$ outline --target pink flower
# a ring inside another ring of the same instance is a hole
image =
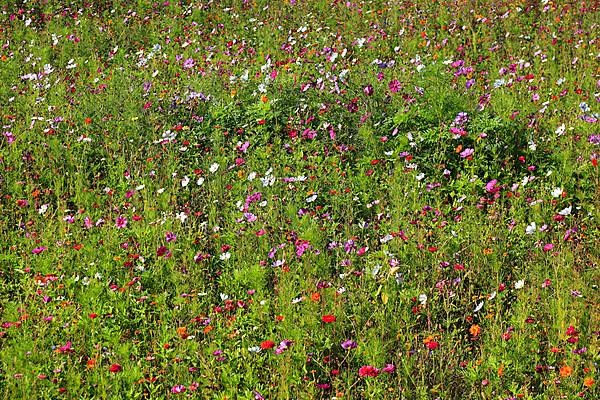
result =
[[[75,350],[72,349],[72,342],[68,341],[66,344],[58,348],[56,351],[60,353],[71,353]]]
[[[120,229],[124,228],[127,226],[128,220],[123,216],[119,216],[116,218],[115,225],[117,229]]]
[[[491,180],[486,184],[485,189],[488,193],[494,193],[498,191],[500,189],[496,186],[498,181],[496,179],[492,179],[494,180]]]
[[[359,368],[359,376],[362,377],[376,377],[378,376],[380,372],[377,368],[370,365],[366,365]]]
[[[547,252],[551,251],[554,247],[555,246],[551,243],[546,244],[543,248],[543,251],[546,252]]]
[[[32,254],[36,254],[36,255],[41,253],[48,249],[46,248],[48,247],[41,246],[36,248],[35,247],[32,251]]]
[[[474,151],[475,150],[471,148],[467,148],[460,153],[460,157],[463,158],[467,158],[473,155]]]
[[[387,365],[383,368],[382,368],[381,372],[388,373],[393,373],[395,370],[395,366],[392,364],[385,364]]]
[[[186,391],[186,387],[183,385],[176,385],[171,388],[171,393],[176,394],[183,393]]]

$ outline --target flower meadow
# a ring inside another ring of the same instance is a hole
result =
[[[598,398],[599,324],[600,97],[599,4],[593,1],[299,1],[29,1],[2,2],[0,9],[0,397],[10,399],[549,399]]]

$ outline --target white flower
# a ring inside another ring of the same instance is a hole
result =
[[[181,185],[182,187],[186,187],[189,183],[190,182],[190,178],[188,176],[184,176],[182,180],[181,181]]]
[[[220,297],[222,301],[224,301],[230,298],[229,297],[227,294],[221,293],[220,292]]]
[[[371,273],[372,277],[375,278],[382,267],[381,265],[377,264],[372,268]]]
[[[306,198],[306,202],[309,203],[311,203],[315,201],[317,197],[317,194],[314,194]]]
[[[557,198],[561,196],[563,192],[563,189],[559,187],[557,187],[552,190],[551,195],[555,198]]]
[[[48,210],[49,204],[45,204],[43,205],[39,208],[38,213],[43,215]]]
[[[183,224],[188,217],[185,213],[186,212],[181,212],[177,214],[176,215],[176,219],[177,219]]]
[[[555,133],[560,136],[564,134],[566,130],[565,124],[561,124],[556,130]]]
[[[478,303],[474,309],[474,311],[472,312],[476,313],[482,309],[484,304],[483,300],[482,302]]]
[[[204,183],[205,179],[204,177],[199,177],[199,178],[196,183],[199,187],[200,186]]]
[[[524,280],[520,280],[515,283],[514,288],[517,290],[522,289],[524,286],[525,281]]]
[[[420,181],[425,178],[425,174],[423,173],[421,173],[415,176],[415,178],[419,181]]]
[[[231,256],[231,253],[229,252],[224,252],[226,253],[222,253],[219,258],[221,259],[219,260],[225,261],[229,260]]]
[[[421,305],[425,305],[428,299],[426,294],[420,294],[418,297],[418,301],[419,301]]]
[[[564,216],[570,215],[570,214],[572,210],[572,206],[568,206],[559,212],[559,215]]]
[[[220,167],[218,163],[214,163],[210,166],[209,170],[211,173],[215,173],[219,168]]]
[[[526,229],[525,233],[529,235],[534,234],[536,230],[537,227],[535,222],[531,222],[526,228]]]
[[[532,151],[535,151],[537,148],[537,146],[533,140],[529,140],[528,144],[529,144],[528,148]]]
[[[253,171],[253,172],[250,173],[247,178],[249,182],[250,181],[253,181],[256,177],[257,173]]]

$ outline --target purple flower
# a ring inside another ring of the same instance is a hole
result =
[[[341,347],[345,350],[355,349],[357,347],[357,343],[355,341],[348,339],[341,343]]]
[[[184,61],[183,66],[184,69],[190,69],[194,67],[195,63],[195,61],[191,58],[189,58]]]
[[[165,238],[167,243],[176,241],[177,236],[172,232],[166,232],[165,234]]]
[[[8,131],[3,133],[5,137],[8,144],[12,144],[15,140],[15,138],[12,132]]]
[[[374,92],[372,85],[368,84],[370,85],[365,86],[363,90],[363,91],[367,96],[371,96]]]

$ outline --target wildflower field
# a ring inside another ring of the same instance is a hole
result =
[[[600,138],[600,4],[595,1],[364,1],[360,0],[148,1],[5,0],[0,7],[0,399],[599,399]]]

